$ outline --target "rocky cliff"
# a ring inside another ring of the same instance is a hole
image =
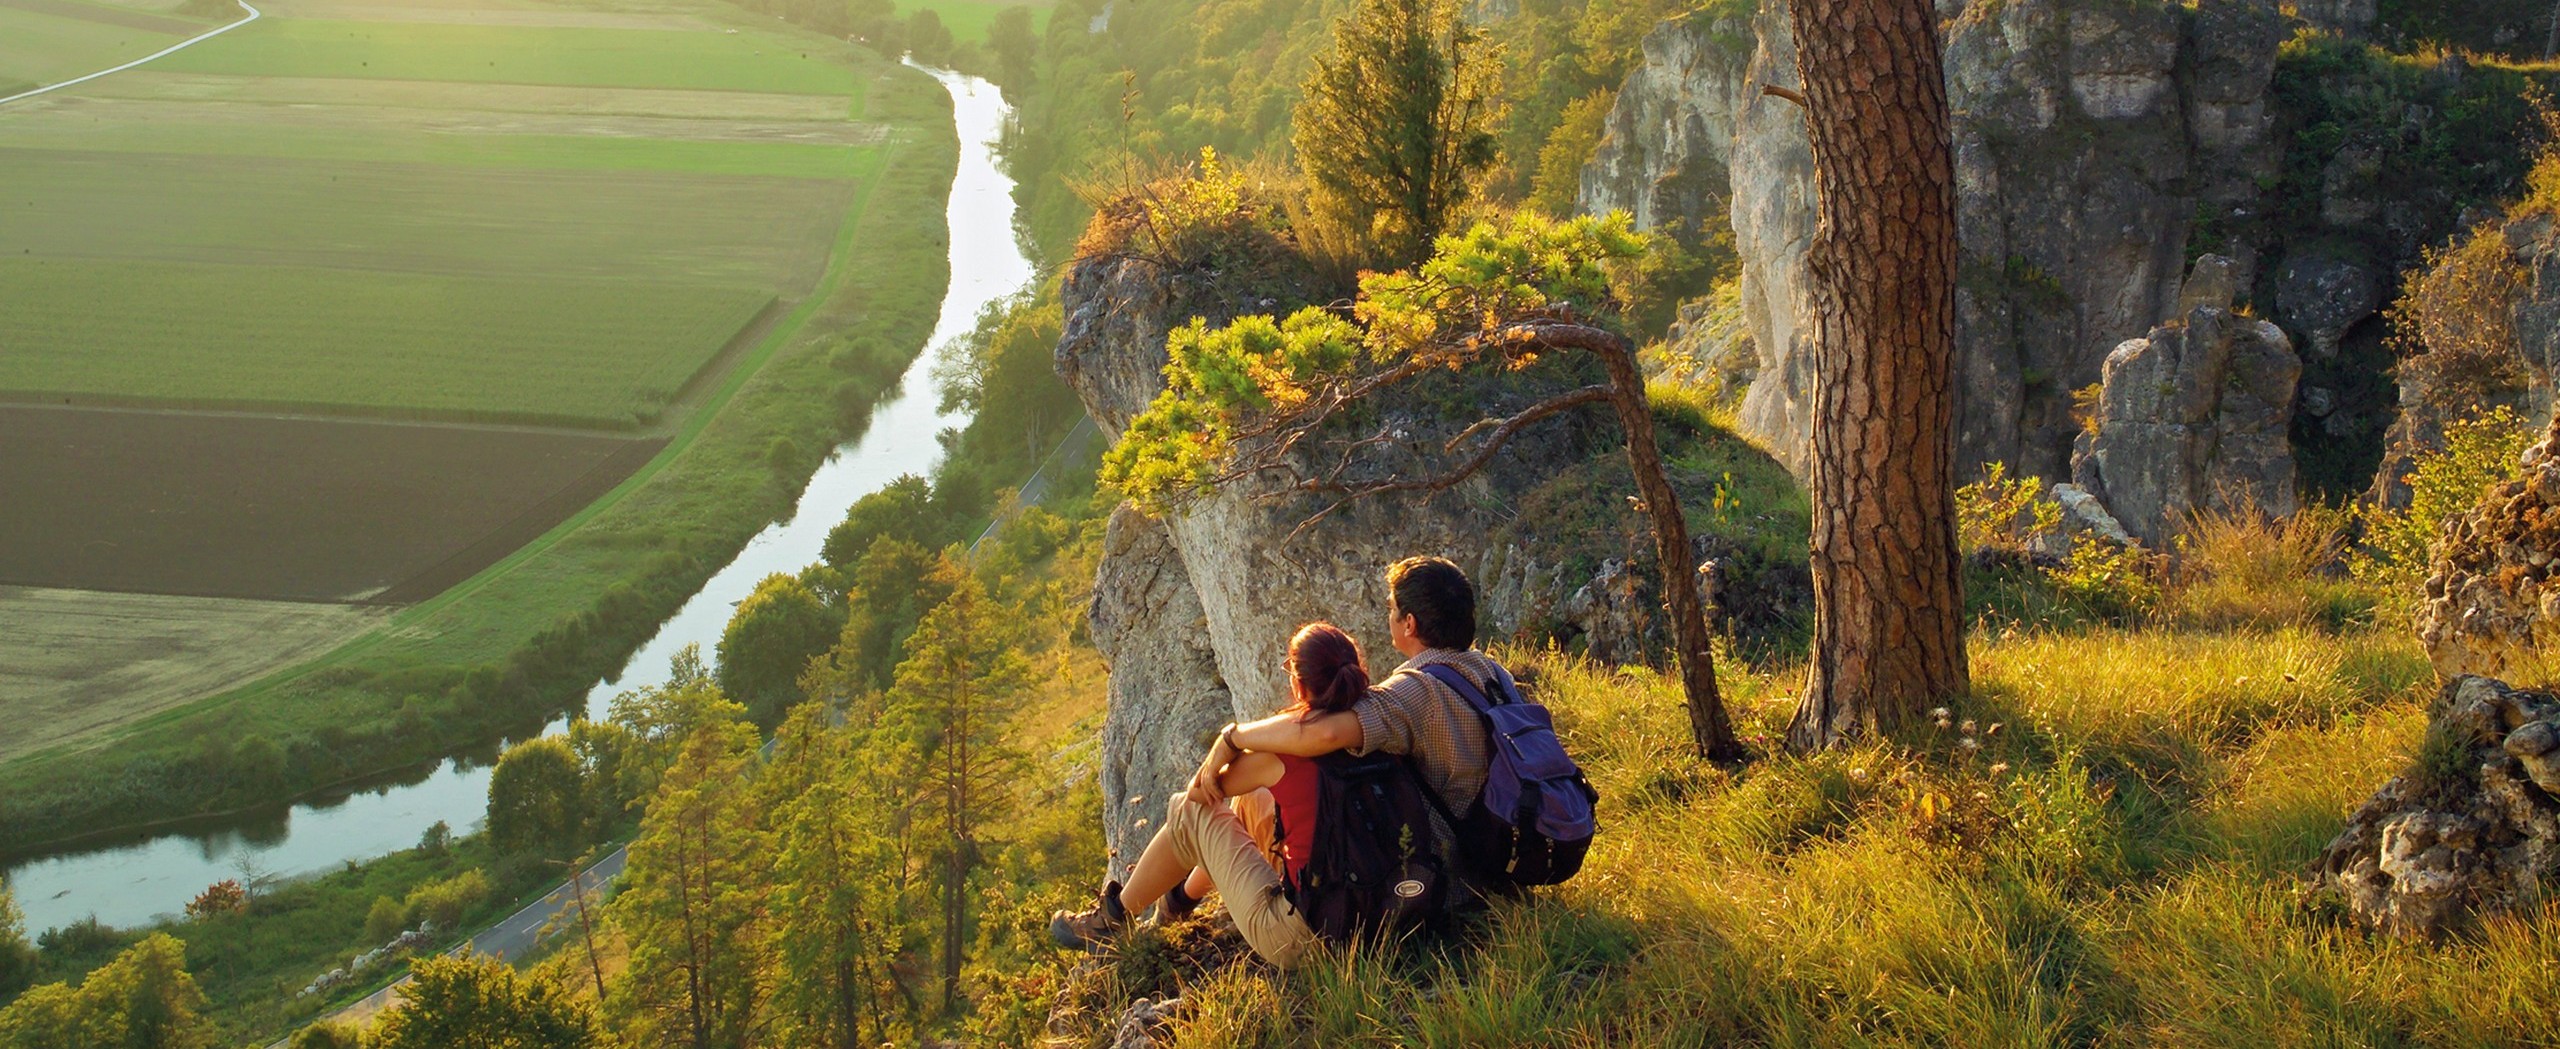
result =
[[[2237,0],[2206,0],[2196,5],[2045,0],[1945,0],[1946,64],[1960,192],[1959,453],[1966,462],[2006,461],[2024,473],[2063,474],[2074,434],[2069,392],[2097,381],[2109,351],[2171,316],[2198,210],[2247,211],[2274,162],[2267,91],[2285,26],[2271,6]],[[1801,474],[1809,438],[1804,256],[1813,231],[1812,163],[1798,108],[1760,88],[1797,86],[1784,0],[1766,0],[1755,17],[1667,21],[1644,41],[1645,62],[1623,86],[1602,148],[1584,174],[1580,205],[1589,212],[1624,207],[1650,228],[1695,225],[1728,208],[1743,266],[1744,309],[1760,368],[1742,407],[1742,423]]]
[[[1283,660],[1288,637],[1304,622],[1330,619],[1354,634],[1379,675],[1401,660],[1385,636],[1383,568],[1416,553],[1448,556],[1468,571],[1480,587],[1483,634],[1489,639],[1509,637],[1527,618],[1548,616],[1583,579],[1564,579],[1566,552],[1515,543],[1511,525],[1521,499],[1564,470],[1612,446],[1616,428],[1596,411],[1552,419],[1522,433],[1477,479],[1426,499],[1371,500],[1353,505],[1294,535],[1298,524],[1325,506],[1306,497],[1273,500],[1270,487],[1228,489],[1164,521],[1123,509],[1110,522],[1091,612],[1095,641],[1111,663],[1110,700],[1104,731],[1105,820],[1116,867],[1133,861],[1168,793],[1187,779],[1212,728],[1228,720],[1265,716],[1287,700]],[[1255,278],[1266,290],[1244,288],[1245,280],[1204,270],[1170,270],[1144,259],[1104,256],[1073,265],[1063,287],[1064,326],[1055,365],[1106,433],[1115,438],[1161,387],[1167,330],[1198,315],[1219,322],[1247,312],[1294,309],[1312,283]],[[1368,422],[1424,440],[1451,435],[1465,420],[1450,409],[1500,409],[1505,401],[1525,403],[1538,392],[1514,379],[1486,384],[1449,375],[1425,382]]]

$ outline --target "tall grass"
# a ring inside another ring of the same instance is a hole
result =
[[[2026,631],[1977,639],[1972,652],[1977,695],[1935,722],[1891,740],[1807,757],[1767,756],[1735,772],[1696,764],[1682,753],[1677,687],[1649,673],[1611,670],[1555,654],[1508,653],[1530,671],[1602,795],[1602,831],[1583,874],[1531,902],[1497,906],[1472,937],[1399,957],[1336,954],[1285,976],[1249,963],[1187,974],[1172,1043],[1187,1046],[1571,1046],[2552,1044],[2552,979],[2560,915],[2542,911],[2445,947],[2370,938],[2297,889],[2296,875],[2361,799],[2410,760],[2435,683],[2415,647],[2396,633],[2298,626],[2275,630],[2098,629],[2068,637]],[[1784,718],[1799,670],[1729,674],[1744,732],[1765,731]],[[1098,1044],[1099,1034],[1069,1023],[1069,1043]]]

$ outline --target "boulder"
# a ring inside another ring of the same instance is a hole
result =
[[[2269,517],[2289,516],[2296,506],[2290,432],[2294,392],[2302,366],[2282,331],[2270,323],[2202,303],[2179,320],[2153,329],[2148,337],[2124,341],[2107,358],[2094,427],[2082,436],[2073,461],[2073,483],[2105,505],[2133,538],[2160,549],[2199,511],[2250,512]]]
[[[2384,286],[2379,276],[2366,267],[2316,251],[2308,251],[2288,256],[2280,270],[2275,283],[2275,308],[2309,339],[2309,351],[2323,358],[2335,357],[2348,330],[2380,309],[2384,302]]]
[[[2491,678],[2465,675],[2448,683],[2431,711],[2427,750],[2416,765],[2388,782],[2350,816],[2344,829],[2327,845],[2310,874],[2314,888],[2336,892],[2351,915],[2372,927],[2411,938],[2436,938],[2462,929],[2479,918],[2539,903],[2560,866],[2560,763],[2560,699],[2546,693],[2517,690]]]

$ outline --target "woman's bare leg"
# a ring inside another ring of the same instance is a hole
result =
[[[1183,892],[1194,901],[1204,899],[1215,887],[1205,867],[1195,867],[1190,873],[1183,885]]]
[[[1123,906],[1130,915],[1138,915],[1165,895],[1168,890],[1195,875],[1192,869],[1178,858],[1168,839],[1166,830],[1161,827],[1151,839],[1123,885],[1120,897]],[[1205,871],[1197,875],[1205,880]]]

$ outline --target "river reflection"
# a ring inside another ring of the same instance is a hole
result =
[[[863,436],[838,448],[812,478],[790,520],[767,527],[672,617],[617,676],[592,688],[585,709],[597,717],[618,692],[664,681],[671,657],[687,643],[711,650],[733,607],[768,573],[797,571],[817,559],[826,533],[855,501],[904,473],[927,473],[940,453],[938,431],[965,422],[965,415],[939,413],[932,366],[973,328],[982,307],[1027,285],[1034,272],[1014,233],[1013,183],[999,168],[993,149],[1011,112],[993,85],[977,78],[928,69],[951,95],[962,150],[949,201],[951,279],[929,347],[875,411]],[[457,835],[480,825],[494,744],[326,798],[133,841],[101,845],[20,863],[6,873],[32,934],[93,915],[109,925],[132,926],[175,914],[204,887],[227,878],[294,878],[415,846],[430,825],[444,821]]]

